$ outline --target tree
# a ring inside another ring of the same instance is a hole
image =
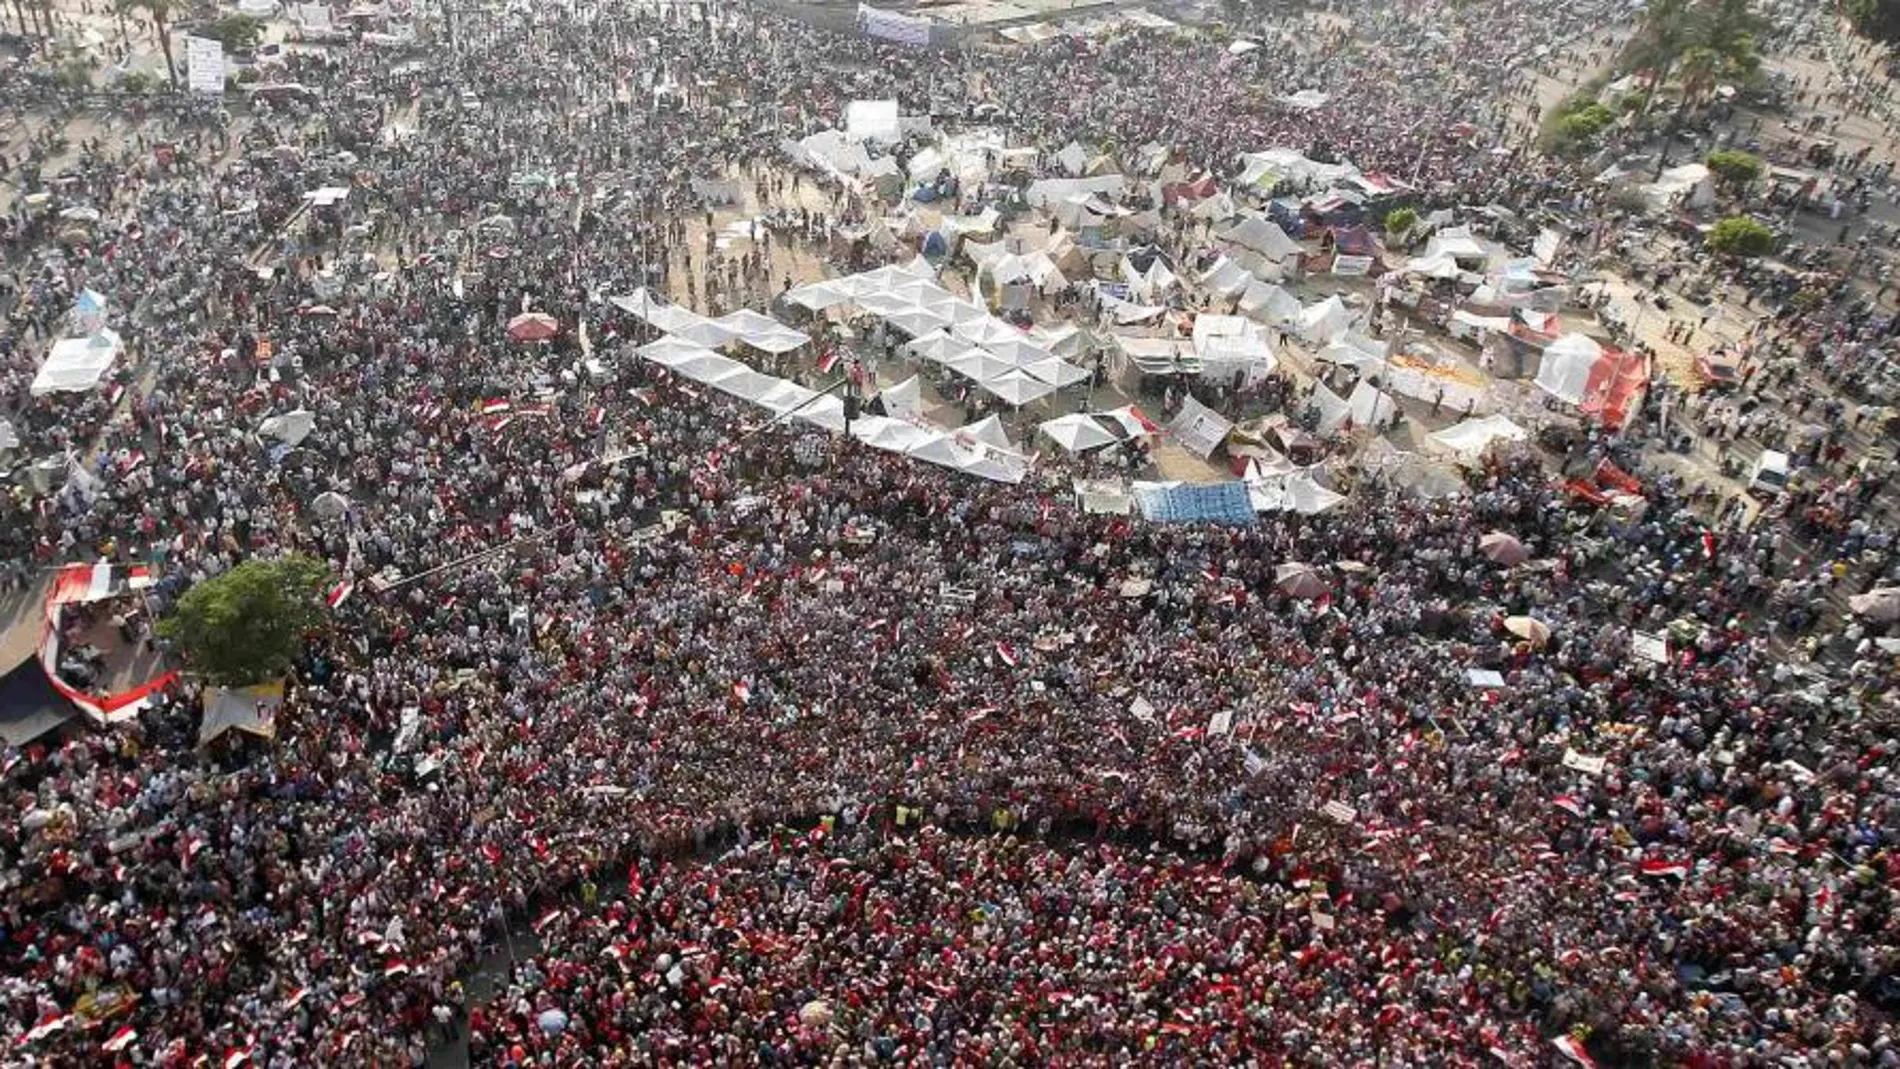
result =
[[[1763,160],[1744,151],[1723,149],[1710,152],[1705,158],[1704,163],[1720,183],[1732,191],[1739,193],[1760,177],[1764,169]]]
[[[178,78],[171,45],[170,19],[171,13],[171,0],[137,0],[137,6],[146,11],[150,18],[164,59],[170,83],[173,88],[178,87]]]
[[[116,20],[121,45],[129,59],[131,52],[131,42],[127,16],[135,12],[138,8],[138,0],[111,0],[111,7]]]
[[[228,54],[247,54],[254,50],[264,31],[264,23],[250,16],[236,13],[221,17],[205,26],[199,31],[202,36],[220,41]]]
[[[306,557],[293,556],[274,560],[249,560],[222,574],[194,585],[180,598],[172,613],[158,624],[158,634],[174,642],[194,671],[213,684],[234,686],[246,685],[282,675],[298,657],[304,635],[321,627],[327,618],[319,597],[331,578],[325,565]]]
[[[1581,93],[1571,97],[1558,106],[1548,118],[1544,133],[1545,147],[1564,153],[1576,153],[1588,148],[1601,134],[1616,122],[1617,116],[1611,109],[1595,101],[1590,95]]]
[[[1384,218],[1384,225],[1388,234],[1401,236],[1411,231],[1418,221],[1418,214],[1416,210],[1410,207],[1398,207],[1387,213]]]
[[[1710,250],[1721,255],[1742,258],[1757,257],[1770,251],[1776,242],[1772,229],[1749,216],[1733,216],[1717,222],[1706,235],[1705,244]]]
[[[1846,10],[1857,31],[1863,35],[1885,44],[1900,44],[1900,0],[1848,0]]]

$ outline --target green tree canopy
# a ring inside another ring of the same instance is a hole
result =
[[[220,41],[227,53],[240,54],[253,52],[264,33],[264,23],[251,16],[233,13],[221,17],[199,28],[198,33],[202,36]]]
[[[1723,149],[1710,152],[1705,158],[1704,163],[1721,183],[1735,190],[1741,190],[1760,177],[1764,169],[1763,160],[1745,151]]]
[[[176,644],[193,670],[214,684],[231,686],[246,685],[283,674],[299,654],[304,635],[324,625],[326,617],[320,598],[331,577],[326,565],[309,558],[294,556],[269,561],[251,560],[191,587],[179,600],[170,615],[158,624],[158,633]]]
[[[1402,207],[1393,209],[1384,216],[1384,225],[1387,232],[1393,234],[1403,234],[1411,230],[1418,223],[1418,214],[1416,210],[1410,207]]]
[[[1858,32],[1879,42],[1891,44],[1900,43],[1900,0],[1847,0],[1846,9]]]
[[[1775,241],[1773,231],[1757,220],[1746,216],[1734,216],[1718,221],[1711,229],[1704,240],[1707,247],[1718,254],[1747,258],[1763,255],[1773,248]]]

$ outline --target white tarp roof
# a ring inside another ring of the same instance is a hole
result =
[[[1253,279],[1251,275],[1238,263],[1224,255],[1219,257],[1209,269],[1201,274],[1200,279],[1202,285],[1212,292],[1224,296],[1231,296],[1244,291]]]
[[[856,140],[874,140],[893,144],[903,139],[899,120],[899,105],[896,99],[884,100],[854,100],[847,103],[845,111],[845,131],[847,136]]]
[[[1277,326],[1291,322],[1301,314],[1302,308],[1298,300],[1279,286],[1250,278],[1237,304],[1241,311],[1263,322]]]
[[[1301,248],[1276,224],[1258,215],[1247,215],[1224,229],[1216,232],[1216,236],[1230,243],[1256,252],[1276,262],[1300,252]]]
[[[1253,186],[1269,175],[1296,182],[1306,182],[1316,185],[1325,185],[1359,173],[1350,163],[1326,164],[1313,160],[1296,150],[1288,148],[1273,148],[1260,152],[1242,154],[1244,168],[1238,183]]]
[[[905,381],[884,389],[881,394],[887,415],[906,420],[920,418],[922,414],[921,384],[917,376],[913,375]]]
[[[87,337],[61,339],[53,345],[30,387],[30,394],[35,397],[57,392],[83,392],[94,388],[112,366],[121,350],[122,343],[118,333],[106,328]]]
[[[1039,424],[1037,430],[1069,452],[1083,452],[1113,444],[1122,439],[1103,426],[1093,417],[1084,413],[1072,413]]]
[[[1056,387],[1032,376],[1020,368],[1012,368],[996,376],[978,381],[981,387],[1011,405],[1019,407],[1055,392]]]
[[[1126,184],[1125,178],[1118,174],[1086,178],[1061,178],[1043,179],[1031,183],[1025,192],[1026,199],[1032,206],[1047,209],[1052,205],[1066,201],[1072,197],[1083,197],[1095,193],[1111,196],[1119,194]]]
[[[1485,260],[1489,254],[1465,225],[1439,230],[1429,241],[1424,255],[1428,259],[1442,254],[1458,259],[1470,259]]]
[[[1538,387],[1554,397],[1571,404],[1582,404],[1590,375],[1603,353],[1601,345],[1584,335],[1572,333],[1560,336],[1544,349],[1535,382]]]
[[[1350,322],[1350,314],[1338,296],[1334,295],[1303,309],[1296,322],[1297,331],[1301,338],[1312,344],[1325,344],[1347,329]]]
[[[746,345],[764,352],[776,354],[790,351],[810,342],[809,336],[784,325],[769,317],[749,309],[740,309],[710,322],[725,331],[729,332]]]
[[[980,421],[965,426],[956,431],[958,435],[1003,451],[1017,452],[1016,446],[1010,441],[999,415],[993,414]]]
[[[1528,438],[1528,432],[1504,415],[1492,415],[1480,418],[1468,419],[1430,436],[1429,441],[1436,446],[1465,458],[1477,457],[1498,440],[1521,441]]]

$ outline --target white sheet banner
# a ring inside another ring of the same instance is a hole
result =
[[[1169,425],[1169,429],[1183,447],[1205,460],[1225,439],[1233,424],[1218,413],[1202,405],[1190,395],[1184,398],[1180,412]]]
[[[185,45],[188,76],[188,88],[193,92],[221,94],[225,87],[225,64],[222,43],[213,39],[185,36]]]

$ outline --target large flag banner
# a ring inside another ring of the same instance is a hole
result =
[[[185,36],[188,77],[188,88],[193,92],[221,94],[225,87],[225,64],[222,43],[216,40],[190,36]]]

